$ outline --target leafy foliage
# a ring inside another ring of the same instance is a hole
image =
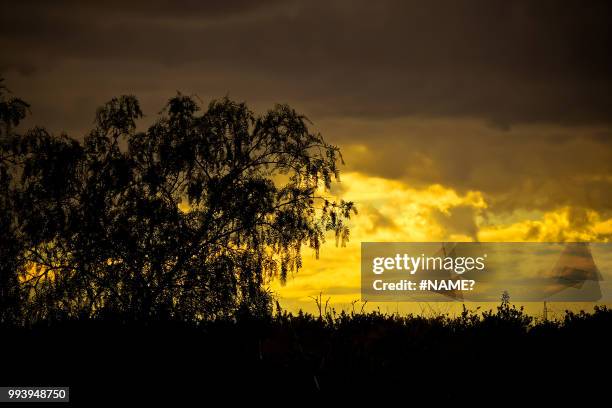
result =
[[[19,290],[19,314],[26,319],[121,315],[136,319],[173,318],[192,320],[229,316],[242,308],[256,314],[270,312],[270,295],[264,288],[268,280],[277,277],[284,281],[289,273],[300,270],[302,246],[308,246],[318,253],[328,231],[333,231],[340,245],[350,238],[346,221],[355,210],[353,203],[326,198],[331,184],[339,178],[340,151],[308,128],[308,120],[286,105],[278,105],[263,115],[255,115],[245,104],[226,99],[212,101],[205,110],[192,98],[179,94],[170,100],[158,119],[145,132],[137,131],[136,121],[143,116],[135,96],[116,97],[97,111],[94,129],[80,142],[65,135],[55,136],[39,127],[20,135],[11,130],[24,116],[27,105],[16,99],[2,99],[0,120],[5,124],[0,151],[0,171],[3,239],[16,243],[10,255],[2,258],[2,290]]]

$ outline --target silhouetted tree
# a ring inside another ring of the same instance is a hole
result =
[[[12,152],[15,140],[12,136],[12,128],[16,126],[25,118],[29,105],[19,98],[10,97],[7,89],[3,84],[3,79],[0,78],[0,323],[17,321],[20,316],[20,289],[16,271],[19,267],[20,240],[14,222],[14,213],[13,208],[16,203],[11,194],[12,168],[16,161],[16,157]]]
[[[203,111],[192,97],[178,95],[170,100],[157,121],[144,132],[136,131],[136,121],[143,115],[136,98],[128,95],[113,99],[97,112],[95,126],[82,143],[65,135],[55,136],[37,127],[20,136],[11,129],[24,117],[27,106],[18,100],[3,100],[1,119],[5,125],[1,146],[2,238],[17,243],[12,258],[2,258],[2,288],[22,287],[22,301],[27,319],[119,315],[137,319],[174,318],[189,320],[231,315],[241,308],[254,313],[266,313],[270,307],[270,295],[264,290],[266,279],[277,277],[282,280],[301,267],[301,247],[308,244],[317,254],[327,231],[334,231],[338,244],[348,240],[349,233],[345,220],[355,211],[352,203],[330,201],[324,196],[339,174],[337,164],[340,159],[339,150],[308,129],[306,118],[283,104],[258,117],[243,104],[226,99],[212,101]]]

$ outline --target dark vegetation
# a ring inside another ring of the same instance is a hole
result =
[[[593,313],[568,313],[559,321],[535,321],[503,298],[498,310],[481,313],[466,310],[460,316],[413,316],[325,311],[317,315],[284,313],[264,289],[267,279],[282,279],[301,267],[300,249],[304,244],[318,251],[327,232],[332,230],[339,244],[349,238],[345,220],[354,212],[353,203],[335,202],[321,195],[319,186],[328,187],[338,175],[339,150],[308,130],[306,119],[284,105],[257,117],[243,105],[224,98],[201,109],[193,98],[179,95],[171,99],[159,119],[144,132],[136,131],[136,120],[142,116],[135,97],[117,97],[98,111],[94,128],[82,142],[64,135],[56,136],[39,127],[20,134],[15,128],[28,112],[28,103],[10,96],[3,87],[0,102],[0,340],[2,351],[1,385],[70,385],[72,401],[113,401],[125,396],[137,400],[207,399],[211,394],[223,394],[227,401],[245,397],[270,400],[275,392],[315,392],[343,394],[351,398],[390,396],[405,400],[468,401],[493,393],[496,401],[533,399],[534,393],[551,401],[597,393],[606,377],[596,375],[595,370],[609,368],[612,311],[597,307]]]
[[[311,393],[342,395],[350,399],[371,397],[442,403],[483,400],[488,402],[502,397],[504,402],[533,403],[537,397],[547,402],[578,400],[582,403],[605,393],[608,376],[600,372],[610,365],[612,311],[603,307],[591,313],[568,313],[560,320],[535,322],[521,310],[504,303],[496,310],[482,313],[466,310],[459,316],[400,316],[377,313],[329,313],[319,316],[279,312],[269,316],[238,315],[233,319],[189,323],[173,321],[125,322],[98,319],[42,323],[26,328],[3,328],[3,348],[11,352],[3,358],[2,383],[71,385],[73,401],[106,400],[115,402],[118,397],[139,400],[184,400],[189,397],[202,401],[215,394],[236,402],[242,397],[269,401],[288,393],[298,400]]]

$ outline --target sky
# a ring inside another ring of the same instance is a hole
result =
[[[346,160],[341,181],[331,193],[356,202],[360,215],[352,220],[351,240],[345,248],[336,248],[331,237],[317,261],[306,249],[304,268],[283,286],[273,281],[272,286],[288,309],[313,308],[310,297],[322,292],[340,305],[359,298],[359,250],[361,241],[431,241],[454,240],[505,241],[612,241],[612,66],[611,3],[607,1],[420,1],[209,1],[86,2],[0,1],[0,71],[11,91],[33,105],[26,127],[37,124],[80,139],[92,125],[96,108],[115,95],[134,94],[140,99],[146,118],[153,118],[177,91],[198,97],[204,102],[224,96],[246,102],[259,113],[278,103],[287,103],[308,116],[327,141],[340,147]]]

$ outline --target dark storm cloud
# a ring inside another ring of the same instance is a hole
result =
[[[610,123],[612,107],[610,12],[611,2],[554,1],[512,2],[475,1],[471,2],[294,2],[290,1],[264,2],[182,2],[160,1],[133,3],[105,1],[94,5],[81,2],[3,2],[0,29],[2,50],[0,65],[4,71],[17,71],[22,75],[40,75],[68,61],[106,62],[117,61],[147,64],[156,76],[183,74],[225,78],[226,92],[272,100],[298,101],[311,115],[375,117],[414,115],[481,118],[500,129],[519,122]],[[246,74],[252,82],[237,85],[234,80]],[[255,85],[258,81],[269,85],[263,90]],[[124,70],[111,75],[134,75]]]
[[[132,2],[28,1],[0,3],[0,71],[7,79],[9,88],[32,104],[31,121],[78,137],[91,127],[96,108],[116,94],[137,94],[149,121],[177,90],[207,99],[227,95],[247,102],[259,112],[275,102],[287,102],[307,114],[330,140],[343,148],[350,170],[402,180],[413,186],[438,183],[463,191],[483,191],[492,209],[512,211],[517,208],[548,209],[566,205],[612,213],[612,69],[611,2],[607,1],[423,1],[419,2],[389,1],[241,1],[160,1]],[[442,221],[449,230],[473,230],[472,215],[460,213]]]
[[[512,211],[518,208],[549,210],[564,206],[596,209],[612,217],[612,140],[601,137],[603,128],[588,126],[564,126],[557,124],[517,125],[508,130],[493,129],[478,120],[402,118],[398,119],[376,120],[337,119],[323,121],[318,124],[341,145],[347,145],[343,152],[348,159],[348,169],[385,178],[401,180],[413,187],[423,188],[437,183],[454,188],[462,193],[472,190],[483,192],[491,211]]]

